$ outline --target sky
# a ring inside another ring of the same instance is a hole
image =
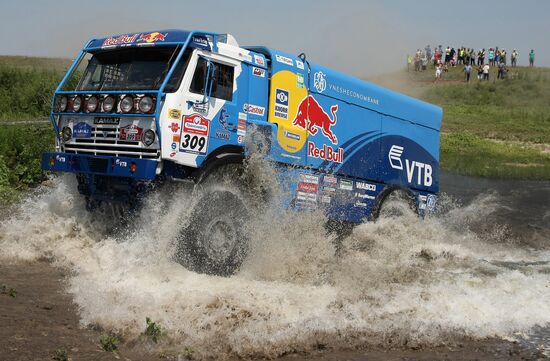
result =
[[[168,29],[203,30],[233,34],[241,45],[264,45],[294,54],[306,53],[308,60],[360,77],[367,77],[397,70],[406,64],[406,56],[427,45],[484,48],[498,46],[507,50],[518,49],[520,66],[528,63],[527,55],[531,48],[536,51],[536,65],[550,66],[550,0],[479,0],[475,1],[419,0],[329,0],[274,0],[266,1],[233,0],[229,2],[205,0],[200,1],[108,0],[83,1],[79,0],[0,0],[0,33],[4,35],[0,47],[0,55],[19,55],[74,58],[87,39],[117,34]]]

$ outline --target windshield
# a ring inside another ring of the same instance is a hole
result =
[[[75,90],[105,91],[114,90],[158,90],[175,59],[180,49],[179,47],[152,47],[150,48],[133,48],[105,51],[93,54],[87,65]],[[191,49],[188,49],[180,61],[165,89],[166,92],[174,92],[178,87],[189,60]]]

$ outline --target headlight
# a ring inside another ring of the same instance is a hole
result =
[[[121,111],[124,113],[128,113],[132,111],[134,103],[133,98],[130,96],[124,96],[121,101],[120,106]]]
[[[140,112],[145,113],[150,113],[153,108],[154,103],[153,102],[153,98],[149,96],[143,96],[139,101],[138,105]]]
[[[67,108],[67,106],[68,100],[66,96],[61,96],[63,97],[59,98],[59,108],[58,108],[60,112],[65,112]]]
[[[98,99],[96,96],[92,96],[88,98],[86,104],[86,108],[88,112],[92,113],[96,111],[98,104]]]
[[[155,132],[153,130],[149,129],[148,130],[144,132],[143,136],[143,140],[142,140],[145,145],[148,146],[152,145],[154,143],[156,136]]]
[[[72,138],[72,131],[70,127],[66,126],[62,128],[62,137],[63,141],[67,142],[68,141]]]
[[[105,112],[110,112],[113,110],[115,103],[115,99],[111,96],[106,96],[103,100],[103,104],[102,104],[104,113]]]
[[[73,98],[72,106],[72,110],[75,112],[81,111],[80,110],[82,104],[82,100],[80,96],[75,96],[77,97]]]

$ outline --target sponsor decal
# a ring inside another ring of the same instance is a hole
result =
[[[244,104],[243,107],[243,112],[249,114],[257,115],[260,116],[264,116],[265,112],[265,108],[263,107],[251,104]]]
[[[118,125],[120,121],[120,117],[95,117],[94,120],[94,124],[103,125]]]
[[[320,201],[323,203],[327,204],[331,203],[331,197],[327,195],[322,195]]]
[[[282,63],[289,66],[294,66],[294,64],[293,60],[287,57],[277,54],[276,55],[276,61],[280,63]]]
[[[432,185],[433,181],[433,170],[431,165],[422,162],[405,159],[405,169],[408,183],[415,183],[428,187]],[[388,153],[388,159],[392,168],[403,171],[404,170],[402,158],[402,155],[404,151],[404,147],[393,144]]]
[[[159,41],[164,41],[168,33],[163,34],[158,32],[151,32],[153,33],[146,34],[142,34],[138,40],[136,41],[138,42],[142,42],[151,43]]]
[[[179,143],[181,138],[180,135],[181,134],[174,134],[172,138],[173,140],[173,142]]]
[[[240,135],[237,137],[237,140],[238,144],[242,144],[244,140],[244,136]]]
[[[317,193],[318,191],[318,185],[316,184],[302,182],[298,184],[298,191],[308,193]]]
[[[192,107],[193,111],[198,112],[196,113],[206,114],[208,111],[209,107],[209,103],[199,104],[201,103],[194,103]]]
[[[284,132],[284,136],[287,138],[299,141],[300,139],[301,141],[301,137],[300,135],[289,131],[285,129]]]
[[[120,167],[125,168],[128,166],[126,161],[123,161],[119,159],[116,159],[115,161],[115,165]]]
[[[431,194],[427,196],[427,202],[426,200],[427,208],[431,211],[435,210],[437,199],[438,198],[434,195]]]
[[[297,200],[304,201],[310,203],[316,203],[317,199],[317,195],[312,193],[298,192],[297,193],[297,197],[296,195]]]
[[[304,75],[300,73],[297,73],[297,87],[300,88],[305,88],[304,79]]]
[[[57,162],[64,163],[66,162],[66,158],[62,156],[56,155],[55,159],[56,159]]]
[[[253,67],[253,75],[256,76],[261,77],[265,77],[265,69],[256,67]]]
[[[177,148],[177,143],[175,142],[174,141],[171,145],[171,149],[174,150],[178,149]]]
[[[332,85],[334,84],[329,84],[329,90],[354,98],[370,103],[375,105],[379,105],[380,102],[379,99],[370,97],[370,96],[356,92],[356,91],[341,87],[342,86]]]
[[[246,127],[247,123],[245,120],[239,119],[237,127],[237,134],[240,136],[245,136],[247,128]]]
[[[177,120],[180,120],[182,116],[182,114],[181,110],[177,109],[170,109],[168,110],[169,118]]]
[[[311,174],[303,173],[301,173],[299,178],[301,182],[309,183],[314,184],[318,184],[319,182],[319,176]]]
[[[341,180],[340,185],[340,189],[349,191],[353,190],[353,182],[348,180]]]
[[[206,37],[202,36],[198,36],[196,35],[192,37],[192,44],[197,47],[210,50],[210,46]]]
[[[336,184],[338,181],[336,177],[332,175],[326,175],[323,177],[323,181],[326,183],[331,183]]]
[[[297,68],[302,69],[303,71],[304,67],[304,63],[300,60],[296,60],[296,64]]]
[[[135,42],[140,34],[138,32],[137,34],[131,35],[123,35],[116,38],[112,37],[105,39],[102,45],[102,47],[119,45],[128,44]]]
[[[143,132],[143,128],[140,127],[132,124],[133,125],[128,125],[120,128],[119,139],[119,140],[130,141],[140,141],[142,140]]]
[[[317,71],[319,72],[314,73],[314,87],[319,93],[323,93],[323,92],[326,88],[327,84],[326,79],[326,75],[321,71]]]
[[[177,153],[178,152],[172,152],[168,155],[171,157],[175,157]]]
[[[336,189],[337,188],[329,187],[324,186],[323,188],[323,192],[326,193],[335,193]]]
[[[331,161],[337,163],[343,163],[344,152],[344,148],[333,148],[323,144],[323,148],[319,148],[312,142],[308,142],[308,156],[315,158],[319,158],[327,161]]]
[[[182,133],[181,136],[180,151],[189,153],[202,155],[207,153],[209,132],[210,128],[210,121],[199,114],[194,114],[192,115],[184,116]]]
[[[358,201],[357,200],[354,204],[354,207],[359,207],[364,208],[368,206],[367,203],[362,202]]]
[[[247,118],[247,114],[242,112],[239,112],[238,117],[239,120],[245,120],[246,122]]]
[[[322,134],[330,140],[334,145],[338,144],[338,139],[331,129],[337,122],[337,117],[338,105],[332,105],[330,109],[332,117],[328,115],[313,96],[309,95],[299,104],[297,115],[292,124],[303,129],[307,129],[308,133],[314,136],[321,130]]]
[[[216,138],[224,140],[229,140],[230,138],[230,134],[231,133],[220,130],[216,130],[215,135]]]
[[[377,185],[364,182],[361,182],[357,181],[356,184],[356,188],[358,189],[370,191],[375,192],[376,190],[376,186]]]
[[[361,193],[357,193],[356,191],[355,196],[357,198],[372,200],[375,200],[375,197],[371,195]]]
[[[169,125],[170,130],[174,133],[178,133],[180,129],[180,124],[175,122],[172,122],[170,126]]]
[[[262,56],[258,55],[254,55],[254,62],[259,65],[264,66],[265,64],[264,58]]]
[[[288,119],[288,111],[289,97],[289,93],[287,90],[276,88],[274,116],[280,118],[284,119]]]
[[[226,120],[228,120],[230,116],[225,107],[221,109],[218,117],[218,121],[222,127],[226,130],[228,130],[230,127]]]
[[[92,126],[84,122],[80,122],[73,126],[73,137],[76,138],[90,138],[92,135]]]

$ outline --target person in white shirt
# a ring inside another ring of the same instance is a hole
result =
[[[489,79],[489,74],[490,68],[489,64],[485,64],[483,67],[483,79],[488,81]]]

